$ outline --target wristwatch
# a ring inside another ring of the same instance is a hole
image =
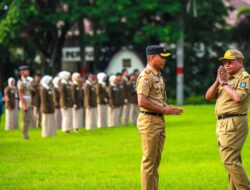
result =
[[[223,81],[221,85],[224,86],[229,84],[225,81]]]

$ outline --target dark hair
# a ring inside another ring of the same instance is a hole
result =
[[[123,68],[122,71],[123,74],[124,72],[129,71],[125,68]]]
[[[117,71],[116,76],[121,76],[122,75],[119,71],[118,73]]]
[[[42,77],[42,76],[40,73],[36,73],[35,76],[37,76]]]
[[[139,72],[139,69],[135,69],[134,68],[133,73],[138,72]]]

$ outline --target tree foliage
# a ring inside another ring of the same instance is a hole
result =
[[[0,45],[9,51],[7,55],[11,56],[9,49],[22,48],[25,53],[25,58],[30,57],[31,60],[25,60],[31,63],[35,56],[40,55],[43,64],[37,65],[38,69],[44,68],[45,73],[53,71],[53,75],[60,70],[62,48],[66,40],[68,31],[78,27],[84,18],[90,21],[93,33],[81,33],[84,28],[81,29],[79,40],[79,46],[89,45],[95,47],[95,63],[98,70],[103,70],[107,65],[113,55],[123,47],[136,51],[145,62],[144,50],[146,45],[164,43],[174,47],[178,39],[183,35],[185,42],[185,83],[187,95],[194,94],[203,94],[204,89],[211,81],[213,77],[206,77],[207,73],[214,73],[217,66],[214,62],[216,57],[222,53],[227,48],[226,44],[230,33],[226,28],[224,18],[227,14],[227,10],[224,6],[222,0],[198,1],[193,0],[188,2],[196,2],[197,17],[192,14],[193,11],[187,12],[187,0],[181,0],[176,1],[168,0],[146,0],[142,1],[138,0],[122,0],[118,1],[112,0],[91,0],[55,0],[51,1],[45,0],[3,0],[0,4],[0,8],[8,4],[8,11],[4,12],[0,20]],[[170,96],[174,97],[175,89],[175,56],[173,56],[164,72],[169,83]],[[171,50],[175,53],[175,47]]]

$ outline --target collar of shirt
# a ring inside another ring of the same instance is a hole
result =
[[[236,73],[229,78],[238,78],[242,75],[240,74],[245,71],[245,69],[243,68],[241,69]]]
[[[161,75],[159,71],[156,70],[156,69],[149,65],[147,65],[147,67],[150,71],[151,69],[151,71],[154,75],[159,76]]]

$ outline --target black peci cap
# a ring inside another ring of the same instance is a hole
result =
[[[30,69],[28,65],[23,65],[19,66],[19,69],[20,71],[25,70],[29,70]]]
[[[159,45],[150,45],[146,47],[146,55],[154,55],[158,54],[162,56],[163,57],[168,57],[172,54],[168,52],[167,52],[166,48],[163,47]]]

